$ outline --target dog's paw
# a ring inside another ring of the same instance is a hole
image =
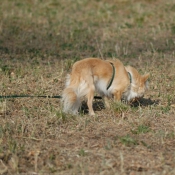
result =
[[[95,115],[94,111],[90,112],[89,113],[90,116],[95,116]]]

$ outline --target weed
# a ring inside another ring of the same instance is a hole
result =
[[[86,151],[84,149],[80,149],[79,154],[79,155],[84,157],[85,156],[87,155]]]
[[[167,138],[174,139],[175,138],[175,134],[174,131],[172,131],[167,134]]]
[[[112,148],[111,141],[109,140],[107,140],[107,142],[105,146],[106,151],[107,150],[111,150]]]
[[[58,119],[58,122],[61,122],[59,121],[63,122],[67,122],[71,120],[75,120],[76,118],[76,116],[71,114],[67,114],[65,113],[61,110],[59,111],[58,112],[57,110],[56,115]]]
[[[0,138],[4,138],[3,137],[4,132],[3,134],[3,128],[4,127],[0,126]]]
[[[169,105],[165,105],[167,106],[161,107],[162,113],[168,113],[170,111],[171,107]]]
[[[129,106],[126,104],[122,102],[113,102],[112,105],[112,109],[117,112],[123,112],[129,110]]]
[[[140,141],[142,145],[148,148],[151,148],[151,146],[150,146],[146,143],[144,141]]]
[[[16,140],[12,139],[11,138],[8,142],[8,147],[11,153],[16,153],[17,148],[17,144]]]
[[[6,75],[10,75],[11,71],[12,68],[8,65],[3,65],[2,67],[1,65],[0,71],[4,73]]]
[[[67,164],[67,168],[70,169],[74,168],[73,167],[73,165],[71,164]]]
[[[175,26],[174,24],[171,28],[172,34],[175,34]]]
[[[120,139],[121,143],[127,146],[137,145],[138,143],[136,140],[129,135],[128,134],[125,136],[120,137]]]
[[[67,69],[67,71],[71,69],[73,64],[80,59],[76,57],[77,58],[72,59],[68,59],[64,61],[64,66],[66,71]]]
[[[6,108],[7,108],[6,104],[6,100],[0,100],[0,115],[4,115],[6,112]]]
[[[56,115],[58,118],[59,119],[63,120],[61,121],[66,121],[66,119],[67,115],[63,112],[62,111],[58,111],[57,113],[56,111]]]
[[[139,125],[136,130],[131,130],[131,132],[135,134],[139,134],[146,133],[151,131],[150,127],[145,125]]]

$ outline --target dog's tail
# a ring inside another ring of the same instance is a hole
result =
[[[71,113],[74,114],[78,113],[78,110],[80,106],[81,102],[76,93],[74,89],[75,88],[69,87],[67,87],[63,92],[62,96],[63,104],[63,111],[67,113]]]
[[[63,106],[63,111],[67,113],[71,113],[74,114],[78,113],[78,110],[81,104],[81,101],[82,97],[86,95],[87,83],[84,81],[78,81],[82,78],[78,77],[72,77],[72,78],[68,75],[66,83],[66,87],[64,91],[63,92],[62,96]]]

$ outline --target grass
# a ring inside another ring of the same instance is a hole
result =
[[[76,61],[86,57],[113,58],[119,58],[125,65],[129,64],[137,68],[140,73],[150,72],[150,88],[142,100],[131,105],[111,102],[111,110],[105,109],[102,100],[94,100],[96,116],[91,118],[86,112],[76,116],[67,115],[62,112],[62,105],[60,99],[38,98],[24,98],[0,99],[0,174],[29,174],[33,173],[40,174],[112,174],[175,174],[175,151],[174,147],[175,141],[174,119],[175,109],[175,81],[174,77],[175,57],[175,28],[174,17],[175,5],[173,0],[166,1],[160,0],[127,1],[115,0],[91,1],[83,0],[79,1],[47,0],[23,1],[19,0],[13,1],[7,0],[0,3],[0,95],[26,94],[31,95],[60,95],[64,87],[66,74],[70,71],[72,64]]]

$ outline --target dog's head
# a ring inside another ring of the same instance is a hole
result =
[[[129,101],[135,99],[142,98],[144,96],[145,92],[148,88],[148,82],[149,74],[141,75],[140,75],[136,69],[130,66],[127,66],[126,69],[130,74],[131,75],[130,80],[130,93],[128,95],[127,100]]]

